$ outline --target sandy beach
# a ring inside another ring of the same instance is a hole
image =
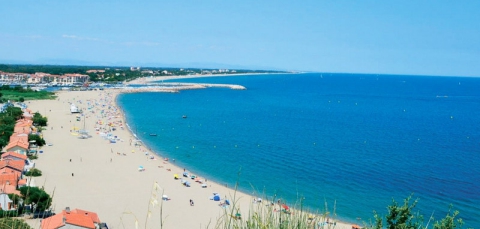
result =
[[[202,181],[202,176],[195,171],[190,171],[186,168],[177,167],[173,160],[165,161],[160,152],[149,152],[147,146],[135,144],[136,140],[125,125],[122,115],[115,103],[115,97],[120,92],[112,90],[104,91],[82,91],[58,92],[57,100],[28,101],[28,106],[34,112],[39,112],[48,118],[48,127],[43,132],[44,138],[49,145],[41,148],[44,153],[39,153],[35,166],[43,172],[42,177],[36,177],[33,181],[37,187],[43,187],[53,198],[52,206],[55,212],[59,212],[67,207],[81,209],[96,212],[102,221],[107,223],[110,228],[149,228],[215,228],[221,215],[232,209],[232,205],[225,207],[219,206],[219,202],[223,202],[225,198],[232,201],[235,194],[236,205],[234,211],[238,210],[246,217],[253,204],[254,196],[247,195],[210,181],[204,182],[208,186],[204,189],[200,183],[188,178],[183,178],[191,182],[191,187],[182,186],[181,180],[184,170],[192,174],[199,175]],[[79,122],[75,114],[70,114],[70,103],[73,103],[84,111]],[[84,127],[92,137],[84,139],[76,132]],[[40,219],[30,219],[26,221],[34,228],[40,228]],[[351,224],[337,223],[335,228],[351,228]],[[220,193],[221,201],[210,200],[214,193]],[[115,144],[106,138],[109,134],[116,139]],[[113,123],[116,130],[112,131],[108,123]],[[179,174],[180,180],[174,180],[174,174]],[[162,195],[167,195],[170,200],[162,200]],[[139,166],[143,167],[145,171],[139,171]],[[191,207],[190,199],[195,203]]]

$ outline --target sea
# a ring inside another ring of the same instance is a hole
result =
[[[411,196],[411,202],[418,200],[415,211],[423,215],[426,223],[431,216],[437,220],[444,218],[449,211],[458,210],[466,228],[480,228],[480,78],[474,77],[314,73],[295,74],[266,74],[172,80],[178,82],[234,84],[245,86],[247,90],[235,90],[224,88],[209,88],[197,90],[185,90],[178,93],[157,93],[153,92],[122,94],[117,98],[132,132],[159,156],[174,159],[177,165],[208,179],[252,195],[281,199],[291,206],[328,215],[339,220],[361,224],[373,221],[374,211],[384,216],[393,200],[402,206],[405,198]]]

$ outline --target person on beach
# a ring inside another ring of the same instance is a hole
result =
[[[194,206],[194,203],[192,199],[190,199],[190,206]]]

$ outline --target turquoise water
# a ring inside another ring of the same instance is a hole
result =
[[[154,151],[166,157],[174,158],[177,164],[212,180],[233,187],[238,180],[242,191],[252,193],[254,187],[257,191],[279,196],[291,203],[302,197],[306,207],[323,211],[326,201],[332,213],[334,204],[339,218],[353,222],[372,220],[373,210],[384,214],[393,197],[400,202],[412,193],[419,199],[418,208],[427,219],[434,212],[434,218],[443,218],[451,203],[470,227],[480,228],[480,113],[480,78],[408,76],[344,74],[299,74],[222,77],[181,80],[175,82],[200,82],[242,84],[248,90],[235,90],[215,88],[183,91],[179,93],[150,93],[122,94],[118,100],[127,117],[127,121],[137,135]],[[158,137],[151,137],[148,133],[157,133]]]

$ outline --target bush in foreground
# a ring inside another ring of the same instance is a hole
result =
[[[23,219],[9,218],[1,218],[0,221],[0,228],[5,229],[32,229]]]

